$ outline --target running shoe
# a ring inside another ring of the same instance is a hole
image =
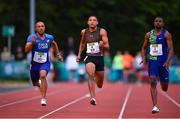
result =
[[[41,104],[42,106],[46,106],[47,102],[48,101],[44,98],[41,99]]]
[[[152,110],[152,114],[158,113],[160,111],[157,106],[154,106]]]
[[[96,99],[94,98],[93,97],[90,101],[91,106],[92,105],[96,105],[97,103],[96,104]]]

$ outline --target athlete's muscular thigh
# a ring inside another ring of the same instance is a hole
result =
[[[95,64],[91,62],[90,62],[86,64],[86,72],[87,72],[89,76],[94,77],[95,71]]]
[[[102,88],[104,79],[104,71],[96,71],[95,75],[96,73],[96,82],[98,87],[101,88]]]
[[[47,71],[45,70],[40,70],[40,77],[41,79],[45,79],[47,74]]]

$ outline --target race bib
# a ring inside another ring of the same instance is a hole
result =
[[[33,61],[37,62],[38,63],[45,63],[47,60],[47,53],[41,52],[35,52],[34,54]]]
[[[90,43],[87,43],[87,53],[91,53],[91,54],[95,53],[99,53],[100,51],[99,45],[98,42],[94,42]]]
[[[150,47],[150,55],[155,56],[159,56],[163,55],[162,48],[162,44],[151,44]]]

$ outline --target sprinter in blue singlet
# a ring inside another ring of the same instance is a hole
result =
[[[33,86],[38,86],[40,90],[42,99],[41,100],[41,105],[44,106],[47,104],[46,97],[47,86],[46,77],[50,69],[50,63],[49,52],[49,48],[52,46],[56,52],[57,55],[59,59],[60,60],[62,61],[63,59],[56,42],[54,41],[54,37],[51,35],[45,33],[45,26],[43,22],[42,21],[38,21],[35,26],[35,31],[36,33],[28,35],[27,42],[25,46],[25,51],[26,53],[30,51],[32,52],[31,66],[30,69],[31,78]]]
[[[148,71],[150,79],[151,87],[150,89],[153,103],[153,106],[152,113],[158,113],[159,111],[159,109],[157,105],[157,87],[156,89],[158,78],[160,81],[163,92],[168,90],[169,76],[169,67],[172,55],[173,55],[173,47],[171,35],[167,30],[163,28],[164,24],[163,19],[162,17],[156,17],[154,20],[154,29],[147,33],[146,32],[144,43],[142,47],[142,57],[143,61],[141,63],[145,62],[145,59],[147,59],[148,65]],[[144,56],[148,55],[147,56],[147,57]]]

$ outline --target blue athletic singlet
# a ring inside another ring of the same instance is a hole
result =
[[[36,41],[32,48],[32,53],[31,66],[30,70],[31,68],[31,79],[33,83],[34,86],[37,86],[38,81],[40,76],[39,73],[40,70],[46,70],[47,72],[48,73],[50,69],[50,62],[49,53],[49,49],[53,40],[54,40],[54,37],[53,36],[48,34],[44,34],[45,36],[45,38],[43,40],[39,38],[36,34],[32,34],[28,36],[27,41],[28,42],[32,42],[32,38],[35,37],[36,39]]]
[[[156,35],[154,34],[154,30],[151,30],[150,32],[149,41],[149,45],[147,49],[148,60],[149,72],[149,76],[155,76],[160,78],[160,81],[164,82],[168,82],[169,80],[169,73],[168,69],[167,69],[162,65],[166,62],[168,55],[168,49],[166,40],[165,36],[165,32],[168,30],[163,29],[160,34],[161,35]]]

